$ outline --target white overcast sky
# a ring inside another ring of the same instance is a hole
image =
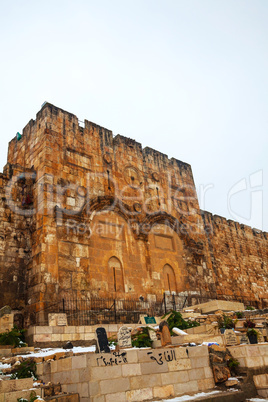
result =
[[[0,83],[0,119],[1,123],[0,170],[5,165],[8,143],[40,109],[43,102],[47,101],[77,115],[80,120],[87,119],[112,130],[114,134],[124,135],[173,157],[191,164],[201,207],[213,213],[268,231],[268,134],[268,0],[103,0],[5,1],[0,2],[0,40],[1,44]]]

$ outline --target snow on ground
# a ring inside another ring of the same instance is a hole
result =
[[[268,399],[263,399],[265,398],[261,399],[257,398],[253,398],[248,401],[253,402],[261,402],[268,401]]]
[[[52,355],[56,353],[60,353],[64,352],[73,351],[74,354],[83,353],[95,352],[95,345],[87,347],[73,347],[73,349],[53,348],[36,349],[34,352],[26,353],[28,354],[24,354],[18,355],[24,358],[33,357],[41,357],[48,356]]]
[[[10,368],[11,366],[11,364],[5,364],[0,362],[0,371],[3,369]]]
[[[219,391],[212,391],[207,393],[203,392],[191,396],[189,395],[185,395],[178,397],[166,400],[167,399],[161,401],[163,402],[182,402],[187,401],[194,400],[201,397],[205,397],[206,396],[215,394],[221,392]]]

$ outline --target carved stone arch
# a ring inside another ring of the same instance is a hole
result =
[[[125,291],[124,282],[124,278],[122,266],[121,262],[117,257],[113,256],[108,260],[108,287],[110,292],[114,292],[115,293],[120,292],[124,292]]]
[[[88,215],[90,216],[94,211],[96,212],[105,211],[109,210],[118,214],[124,219],[128,222],[128,221],[133,218],[131,217],[132,211],[130,207],[126,204],[121,201],[118,200],[118,198],[111,196],[99,196],[91,199],[84,205],[81,211],[81,215],[86,216],[84,215]]]
[[[169,264],[165,264],[163,268],[163,275],[164,287],[164,291],[168,291],[171,293],[175,292],[176,294],[177,292],[177,285],[176,278],[174,270]]]

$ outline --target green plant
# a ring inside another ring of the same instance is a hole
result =
[[[169,314],[167,320],[170,332],[173,334],[172,330],[175,326],[176,327],[183,330],[184,329],[186,329],[199,326],[200,325],[198,322],[194,321],[188,321],[184,320],[181,313],[173,310],[169,313],[166,314],[161,318],[163,319]]]
[[[21,362],[21,364],[16,367],[10,378],[13,379],[32,378],[36,380],[37,379],[36,370],[36,364],[33,358],[30,358],[25,361]]]
[[[141,327],[136,334],[132,335],[132,346],[139,347],[137,348],[146,347],[151,347],[152,345],[152,341],[150,338],[149,334],[150,328],[148,327]]]
[[[237,319],[240,319],[244,317],[244,313],[240,311],[238,311],[234,314],[236,314]]]
[[[244,323],[244,327],[250,329],[255,328],[256,324],[252,321],[249,319],[247,319]]]
[[[20,330],[15,325],[12,329],[12,330],[1,333],[0,334],[0,345],[11,345],[15,347],[19,347],[26,346],[26,343],[24,343],[24,334],[25,330]]]
[[[116,346],[118,342],[117,342],[116,338],[112,337],[110,337],[109,336],[108,341],[109,346]]]
[[[256,309],[252,306],[248,306],[247,305],[246,310],[254,310]]]
[[[257,336],[257,338],[259,337],[259,333],[253,328],[248,328],[247,333],[247,335],[248,337],[253,336]]]
[[[226,315],[224,313],[222,317],[221,315],[218,319],[218,325],[219,329],[223,328],[226,329],[230,329],[234,328],[235,324],[231,317],[230,317]]]
[[[230,369],[231,373],[236,374],[236,371],[239,365],[240,365],[239,361],[233,358],[231,358],[227,361],[227,365]]]
[[[29,401],[27,400],[29,399],[22,398],[18,398],[17,400],[18,402],[32,402],[38,399],[39,399],[37,395],[36,397],[36,394],[33,390],[30,395],[30,397]]]

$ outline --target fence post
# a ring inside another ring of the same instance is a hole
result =
[[[176,311],[176,305],[175,296],[173,292],[172,297],[173,301],[172,299],[173,302],[173,310]]]
[[[164,298],[163,296],[164,303],[164,307],[165,315],[167,313],[166,304],[166,295],[164,292]]]
[[[117,323],[117,319],[116,310],[116,300],[114,300],[114,311],[115,323]]]

